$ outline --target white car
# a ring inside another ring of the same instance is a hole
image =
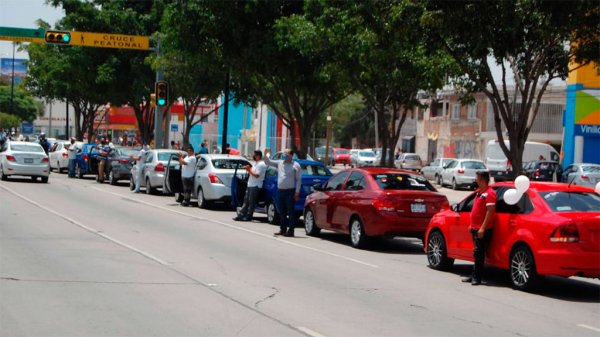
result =
[[[142,175],[143,179],[141,183],[141,187],[144,187],[147,194],[155,194],[158,188],[162,188],[166,170],[166,166],[168,165],[170,159],[176,157],[178,152],[186,156],[185,152],[179,150],[159,149],[154,149],[146,152],[145,155],[142,170]],[[130,189],[134,190],[137,178],[137,164],[131,168]],[[176,165],[173,161],[171,165]]]
[[[0,150],[0,179],[6,181],[9,176],[29,176],[34,182],[39,176],[43,182],[47,184],[50,173],[49,160],[40,144],[31,142],[16,142],[6,141]]]
[[[350,158],[351,166],[356,167],[377,166],[377,158],[375,153],[371,150],[355,150],[351,150]]]
[[[452,189],[456,190],[463,186],[470,188],[474,188],[477,186],[476,181],[476,173],[479,171],[487,171],[487,168],[483,161],[474,159],[454,159],[444,167],[441,173],[441,186],[448,185],[452,186]]]
[[[69,152],[68,150],[71,145],[70,141],[59,141],[54,143],[50,149],[48,154],[49,158],[50,169],[56,169],[60,174],[64,171],[68,170],[68,158]],[[77,142],[75,145],[82,149],[83,142]]]

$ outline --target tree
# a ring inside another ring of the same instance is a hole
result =
[[[500,146],[514,168],[513,177],[520,173],[523,150],[539,109],[541,99],[550,81],[557,78],[565,79],[574,68],[568,66],[573,62],[583,65],[600,60],[600,25],[600,6],[594,1],[567,2],[561,1],[518,0],[514,1],[470,1],[456,2],[430,1],[428,11],[423,15],[422,22],[431,29],[430,42],[439,44],[451,55],[466,76],[468,92],[479,91],[484,93],[492,104],[496,133]],[[501,82],[496,83],[491,70],[494,62],[502,69]],[[515,80],[515,88],[512,96],[509,80],[511,73]],[[503,143],[508,135],[509,147]]]
[[[19,127],[21,121],[19,117],[15,115],[6,113],[0,112],[0,129],[6,129],[15,128]]]
[[[18,87],[14,88],[12,108],[11,112],[11,90],[10,86],[4,86],[0,85],[0,112],[2,112],[14,115],[17,120],[29,121],[30,122],[37,118],[40,112],[40,111],[36,102],[28,92]]]

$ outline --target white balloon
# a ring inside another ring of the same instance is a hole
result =
[[[595,187],[595,190],[597,194],[600,194],[600,182],[598,182]]]
[[[529,178],[523,175],[519,175],[515,180],[515,186],[516,190],[522,194],[526,192],[529,188],[530,186],[530,182]]]
[[[514,205],[518,203],[518,202],[521,198],[523,194],[518,191],[515,189],[509,189],[504,193],[503,198],[506,204],[510,205]]]

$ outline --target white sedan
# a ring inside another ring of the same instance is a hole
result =
[[[9,142],[4,143],[0,151],[0,179],[6,181],[9,176],[29,176],[34,182],[39,176],[44,183],[48,182],[50,173],[49,160],[41,145],[37,143],[27,142]]]
[[[50,167],[52,169],[56,169],[60,174],[64,170],[68,170],[68,150],[71,144],[67,141],[59,141],[54,143],[50,149],[48,154]],[[79,146],[81,147],[81,143]]]

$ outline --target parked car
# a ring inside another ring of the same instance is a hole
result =
[[[131,178],[131,174],[133,166],[135,162],[134,160],[130,158],[130,155],[136,155],[140,152],[129,148],[121,148],[117,147],[111,151],[108,157],[107,164],[108,178],[110,185],[116,185],[118,181],[123,180],[129,181]]]
[[[514,183],[500,183],[492,185],[497,194],[496,211],[496,221],[491,241],[486,257],[486,265],[509,270],[510,278],[513,288],[524,290],[533,289],[542,279],[543,275],[595,277],[600,277],[600,196],[590,188],[553,183],[531,182],[529,189],[515,206],[504,203],[503,196],[506,191],[513,187]],[[473,248],[472,239],[468,229],[470,222],[470,213],[476,193],[472,193],[461,202],[435,215],[428,226],[425,249],[430,267],[434,269],[447,270],[451,268],[455,259],[473,261]]]
[[[97,148],[97,144],[93,143],[84,144],[78,151],[76,155],[75,170],[75,174],[78,178],[83,179],[85,175],[97,175],[98,167],[98,161],[96,157],[99,153]]]
[[[487,169],[483,161],[472,159],[455,159],[449,162],[442,171],[441,176],[441,186],[451,185],[452,189],[456,190],[462,187],[473,188],[477,186],[475,179],[476,173],[478,171],[486,171]]]
[[[561,181],[565,183],[594,187],[600,180],[600,164],[576,163],[568,166],[564,171],[561,176]]]
[[[334,151],[333,147],[329,147],[329,152],[327,156],[327,163],[325,162],[326,158],[326,146],[323,146],[315,148],[315,151],[316,161],[329,165],[331,165],[334,161]]]
[[[69,152],[68,150],[71,145],[70,141],[58,141],[53,144],[50,148],[48,153],[49,159],[50,169],[56,169],[60,174],[64,171],[68,170],[68,158]],[[79,142],[80,147],[83,143]]]
[[[437,158],[428,165],[423,167],[421,170],[422,175],[427,179],[431,181],[435,181],[439,185],[441,185],[441,173],[444,167],[450,163],[455,158]]]
[[[169,161],[179,153],[186,154],[182,151],[165,149],[153,149],[145,152],[142,173],[143,179],[140,186],[145,188],[146,194],[155,194],[159,188],[162,188],[165,179],[166,165],[175,165],[174,161],[170,164]],[[130,187],[133,190],[137,181],[137,176],[135,173],[137,169],[137,164],[133,165],[131,170]],[[167,193],[164,189],[162,193]]]
[[[527,176],[530,180],[535,181],[542,181],[555,182],[559,181],[562,173],[562,170],[558,162],[546,161],[534,160],[536,161],[531,161],[525,164],[523,170],[523,174]]]
[[[191,198],[197,199],[198,207],[203,208],[207,208],[216,202],[231,203],[231,187],[233,176],[236,174],[242,175],[242,171],[237,172],[236,169],[240,169],[246,165],[251,164],[248,160],[241,156],[221,154],[202,154],[196,156],[197,161],[193,192]],[[175,198],[177,202],[183,201],[183,187],[181,183],[181,167],[174,157],[169,165],[165,182],[166,190],[175,194]]]
[[[490,171],[490,176],[494,178],[494,181],[498,182],[506,180],[511,171],[514,169],[501,148],[500,143],[496,140],[490,140],[486,147],[486,158],[485,162]],[[551,145],[543,143],[533,142],[526,142],[522,158],[522,162],[524,163],[535,160],[540,160],[540,156],[546,160],[557,162],[559,162],[559,154]],[[505,142],[507,148],[510,148],[508,139]]]
[[[298,217],[302,216],[305,202],[306,196],[313,192],[314,185],[322,183],[326,181],[333,175],[326,165],[320,162],[307,160],[295,160],[301,166],[302,172],[302,179],[300,195],[294,206]],[[267,214],[267,221],[272,224],[279,224],[279,217],[280,211],[277,202],[277,169],[273,167],[268,167],[265,176],[262,189],[259,194],[258,203],[255,212]],[[231,184],[232,190],[232,204],[237,207],[242,206],[249,176],[240,167],[234,176]]]
[[[419,171],[422,169],[422,161],[419,155],[414,153],[402,153],[399,158],[395,162],[395,166],[401,169]]]
[[[31,142],[21,142],[5,141],[0,148],[0,179],[6,181],[9,176],[29,176],[34,182],[39,177],[43,183],[47,183],[49,178],[50,173],[49,160],[40,144]]]
[[[447,197],[440,193],[422,176],[410,171],[386,168],[347,169],[335,175],[323,184],[315,186],[315,191],[306,198],[304,215],[305,229],[308,235],[317,235],[323,229],[349,234],[352,246],[359,248],[365,247],[371,237],[388,236],[396,236],[413,237],[423,239],[427,227],[431,218],[444,207],[449,208]]]
[[[377,159],[376,154],[371,150],[351,150],[350,158],[351,166],[354,167],[361,168],[359,167],[375,166]]]
[[[350,165],[350,151],[349,149],[341,148],[334,148],[333,151],[333,157],[334,155],[332,166],[336,164]]]

